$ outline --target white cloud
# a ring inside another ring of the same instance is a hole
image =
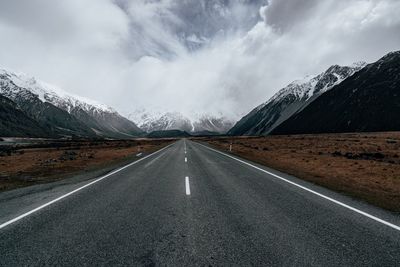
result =
[[[187,116],[204,112],[222,114],[235,119],[266,99],[287,83],[308,74],[315,74],[334,64],[349,64],[360,60],[373,61],[388,52],[400,48],[400,18],[396,12],[400,9],[400,2],[393,0],[379,1],[375,0],[327,1],[305,0],[270,0],[267,6],[263,0],[228,1],[228,6],[221,5],[224,1],[189,0],[185,1],[171,0],[148,1],[74,0],[64,1],[15,0],[0,2],[0,65],[31,74],[62,87],[66,90],[107,103],[126,113],[142,107],[183,112]]]

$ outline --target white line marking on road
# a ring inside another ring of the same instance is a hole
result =
[[[187,157],[185,157],[185,162],[187,162]]]
[[[17,217],[6,222],[0,225],[0,229],[1,229],[28,216],[36,212],[69,196],[104,179],[117,173],[139,162],[144,160],[149,157],[162,151],[173,145],[174,144],[171,144],[167,146],[144,157],[138,160],[128,164],[103,176],[89,183],[61,196],[42,205]]]
[[[252,167],[258,170],[268,174],[272,176],[288,183],[318,196],[334,203],[362,215],[383,224],[392,228],[398,231],[400,231],[400,226],[394,224],[379,218],[366,212],[360,210],[344,203],[327,196],[324,195],[306,187],[298,184],[282,177],[278,175],[251,164],[245,161],[239,159],[230,155],[209,147],[199,143],[198,144],[208,149],[228,157],[240,162],[244,164]]]
[[[189,178],[187,175],[185,178],[185,185],[186,191],[186,195],[190,195],[191,194],[190,189]]]

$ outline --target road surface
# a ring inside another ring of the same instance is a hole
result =
[[[230,266],[234,265],[279,266],[400,266],[400,221],[399,216],[270,169],[229,156],[189,140],[181,140],[168,147],[104,177],[71,185],[55,186],[42,191],[30,191],[26,188],[0,194],[0,266],[55,265],[80,266],[84,265],[165,266]]]

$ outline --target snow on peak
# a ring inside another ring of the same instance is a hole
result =
[[[349,66],[352,68],[358,69],[359,70],[365,67],[367,64],[365,61],[357,61],[359,62],[355,62],[351,65]]]
[[[266,102],[257,107],[257,110],[260,110],[268,104],[274,101],[278,101],[286,97],[290,96],[294,97],[298,99],[303,99],[307,100],[317,94],[322,94],[352,75],[358,71],[366,66],[366,62],[356,62],[349,66],[344,66],[334,65],[329,68],[324,72],[318,75],[308,75],[302,79],[296,80],[291,83],[279,91],[271,98]]]
[[[14,72],[3,69],[0,69],[0,75],[5,75],[9,79],[17,86],[25,89],[38,96],[42,102],[47,102],[51,103],[56,106],[65,108],[69,113],[71,109],[77,107],[81,108],[86,111],[94,111],[114,113],[117,111],[106,105],[90,99],[72,94],[68,93],[60,88],[56,86],[46,83],[24,73],[18,72]]]
[[[146,109],[138,109],[129,115],[128,118],[135,123],[141,128],[147,132],[162,130],[168,130],[177,129],[189,132],[205,131],[203,130],[218,132],[225,132],[233,125],[234,121],[221,116],[215,116],[208,114],[193,113],[192,116],[188,116],[176,111],[169,111],[153,110],[150,112]]]

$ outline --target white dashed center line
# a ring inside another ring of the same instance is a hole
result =
[[[187,175],[185,178],[186,195],[190,195],[191,194],[190,191],[189,177]]]
[[[187,157],[185,157],[185,162],[187,162]]]

